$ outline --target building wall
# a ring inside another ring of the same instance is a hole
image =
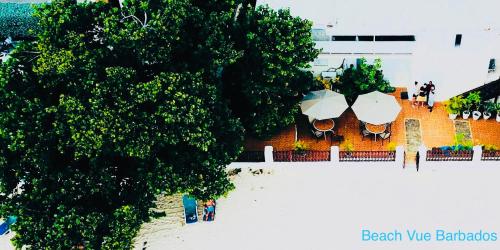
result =
[[[317,74],[331,67],[338,67],[344,58],[348,64],[355,63],[357,58],[365,57],[370,61],[376,58],[381,58],[385,77],[395,86],[409,87],[414,81],[425,82],[432,80],[436,86],[436,100],[444,100],[498,78],[500,69],[488,74],[489,59],[495,58],[498,64],[500,57],[500,19],[496,12],[500,6],[500,1],[494,0],[475,1],[471,0],[443,0],[423,1],[398,0],[360,1],[320,0],[297,1],[286,0],[257,0],[257,5],[267,4],[274,9],[289,8],[293,14],[313,21],[313,29],[324,29],[327,41],[317,41],[316,46],[324,51],[312,65],[313,72]],[[331,37],[337,35],[413,35],[416,41],[394,42],[331,41]],[[455,34],[462,34],[461,46],[455,46]]]

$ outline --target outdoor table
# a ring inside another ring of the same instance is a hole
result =
[[[325,139],[326,141],[326,132],[331,131],[333,131],[334,125],[335,127],[335,121],[334,123],[333,119],[325,119],[323,120],[314,120],[313,125],[314,128],[318,131],[320,131],[324,133]]]
[[[380,125],[376,125],[368,123],[365,124],[366,130],[367,130],[375,136],[375,140],[376,142],[377,135],[382,133],[385,132],[386,128],[386,125],[384,124]]]

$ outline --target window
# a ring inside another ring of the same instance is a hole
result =
[[[491,60],[490,58],[488,70],[489,73],[494,72],[495,72],[496,68],[496,61],[493,57]]]
[[[332,36],[332,41],[356,41],[356,36]]]
[[[358,41],[374,41],[374,36],[368,36],[364,35],[362,36],[358,36]]]
[[[313,61],[313,65],[316,66],[328,66],[328,61],[327,59],[323,59],[317,58]]]
[[[461,45],[462,35],[463,34],[457,34],[455,40],[455,47],[459,47]]]
[[[415,41],[415,36],[413,35],[383,35],[379,36],[375,36],[375,41]]]
[[[314,41],[330,41],[329,36],[326,35],[326,31],[323,29],[312,29],[312,36]]]

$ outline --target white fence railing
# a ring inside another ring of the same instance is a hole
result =
[[[405,160],[406,154],[403,146],[398,146],[395,151],[355,151],[351,152],[341,151],[338,146],[332,146],[329,151],[314,151],[304,152],[302,156],[301,154],[293,151],[274,151],[272,146],[266,146],[263,153],[263,157],[258,157],[259,162],[247,162],[243,161],[231,163],[228,168],[239,168],[243,167],[254,168],[279,167],[302,166],[306,167],[317,166],[339,167],[346,166],[355,166],[366,167],[373,166],[396,167],[416,167],[417,169],[447,167],[478,167],[493,166],[500,167],[500,151],[483,151],[481,146],[474,146],[472,150],[457,151],[435,150],[430,150],[423,145],[420,146],[414,163],[408,164]]]

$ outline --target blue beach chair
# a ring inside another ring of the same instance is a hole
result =
[[[0,225],[0,235],[4,235],[5,233],[9,231],[10,225],[16,224],[17,218],[16,216],[9,216],[5,222],[1,224]]]
[[[184,210],[185,220],[187,224],[194,223],[198,221],[197,204],[196,199],[193,198],[186,195],[184,195],[183,198],[183,202]]]

